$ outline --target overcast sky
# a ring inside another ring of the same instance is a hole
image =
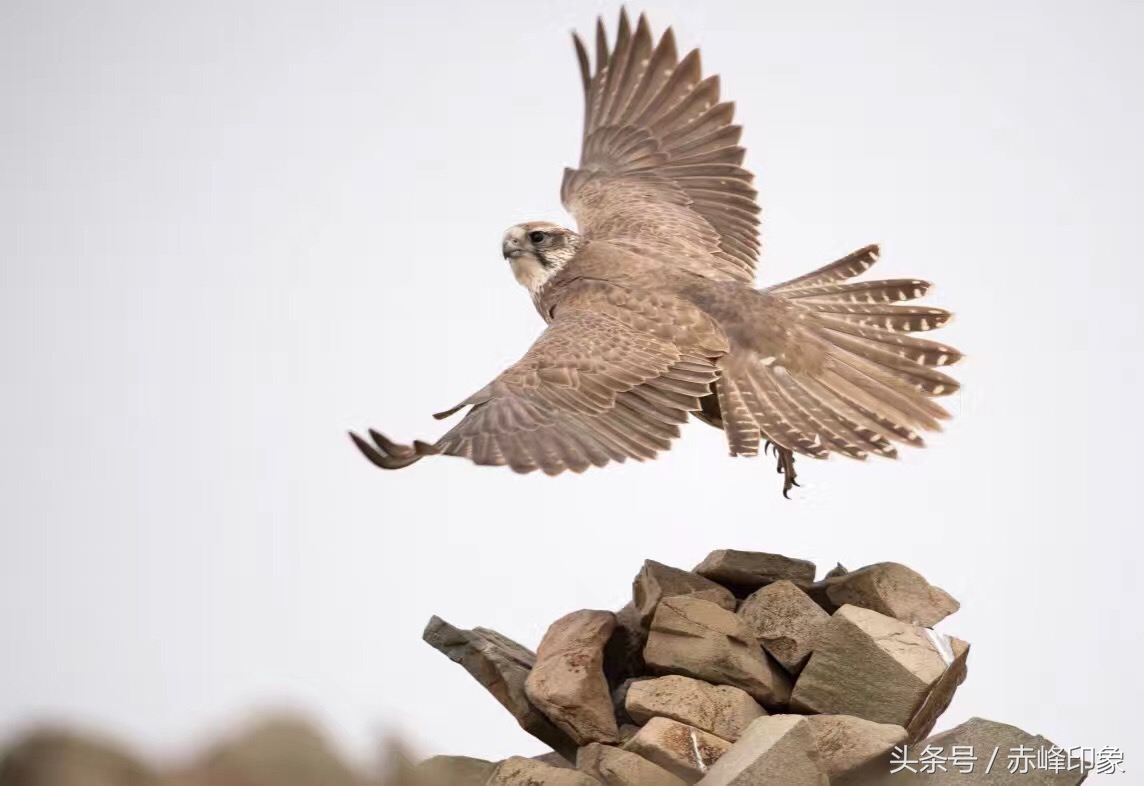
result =
[[[619,608],[645,557],[688,568],[716,547],[767,550],[852,567],[888,559],[907,563],[960,599],[963,609],[941,628],[973,643],[969,677],[938,729],[978,715],[1019,725],[1064,745],[1121,746],[1131,770],[1143,769],[1140,545],[1141,354],[1144,8],[1140,3],[660,2],[648,8],[655,31],[674,24],[682,47],[698,46],[736,104],[764,208],[762,284],[793,277],[872,241],[884,244],[879,274],[936,280],[932,303],[957,311],[955,324],[937,336],[970,356],[955,372],[966,386],[948,430],[897,462],[801,461],[803,488],[784,501],[770,460],[729,459],[721,433],[695,422],[663,459],[551,480],[439,459],[399,473],[379,473],[350,446],[345,430],[374,426],[402,440],[442,433],[429,414],[457,403],[521,355],[543,325],[499,254],[502,230],[524,219],[568,220],[558,203],[561,167],[577,162],[582,105],[569,31],[617,7],[587,2],[79,2],[0,0],[0,739],[39,719],[103,727],[144,750],[177,757],[257,707],[287,705],[314,713],[346,749],[364,755],[387,728],[405,732],[422,750],[495,758],[543,751],[465,672],[419,641],[431,613],[462,626],[487,625],[534,647],[550,621],[575,608]]]

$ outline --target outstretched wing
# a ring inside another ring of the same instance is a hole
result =
[[[625,12],[621,12],[617,41],[610,52],[602,21],[598,22],[594,74],[590,72],[589,57],[581,38],[574,36],[586,97],[586,112],[580,169],[566,169],[562,190],[562,203],[575,216],[581,235],[609,241],[664,260],[713,279],[753,281],[759,249],[757,192],[751,187],[753,176],[741,166],[745,151],[738,144],[742,128],[732,124],[734,105],[719,100],[719,76],[702,79],[699,52],[694,49],[680,61],[670,28],[655,46],[645,17],[641,15],[633,35]]]
[[[699,399],[709,393],[718,373],[711,356],[719,352],[680,346],[665,335],[642,331],[617,316],[583,308],[558,309],[554,320],[521,360],[459,406],[437,417],[445,417],[468,405],[472,407],[463,420],[432,446],[418,441],[411,446],[398,445],[372,430],[373,446],[357,435],[351,435],[362,452],[375,464],[385,469],[403,468],[427,455],[442,454],[464,457],[483,465],[507,465],[522,474],[539,469],[552,476],[568,469],[578,472],[628,458],[649,459],[669,447],[689,413],[700,409]]]

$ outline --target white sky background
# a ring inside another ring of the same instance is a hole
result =
[[[352,448],[344,431],[374,426],[401,440],[441,433],[429,414],[458,402],[522,354],[542,325],[498,252],[502,230],[527,218],[567,220],[557,200],[562,167],[577,162],[582,103],[569,31],[617,11],[610,3],[24,2],[1,1],[0,16],[0,738],[43,718],[100,726],[147,750],[178,757],[255,708],[285,704],[314,712],[348,750],[366,754],[386,728],[404,729],[423,751],[497,757],[543,750],[461,669],[419,641],[431,613],[464,627],[487,625],[534,647],[550,621],[577,607],[619,608],[644,557],[689,568],[715,547],[767,550],[853,567],[884,560],[903,561],[958,597],[964,608],[941,627],[972,642],[970,675],[939,729],[978,715],[1016,724],[1066,745],[1121,746],[1132,771],[1142,769],[1139,560],[1142,243],[1144,7],[1137,3],[676,2],[649,7],[655,30],[674,24],[683,48],[698,44],[737,107],[765,209],[761,283],[790,278],[875,240],[884,246],[877,274],[936,280],[934,303],[957,311],[957,323],[936,335],[970,354],[956,372],[967,387],[948,431],[897,462],[800,461],[805,488],[783,501],[771,461],[728,459],[721,434],[696,422],[661,460],[550,480],[439,459],[397,474],[375,471]]]

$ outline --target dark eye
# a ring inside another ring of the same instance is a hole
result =
[[[533,231],[529,233],[528,237],[531,242],[535,244],[542,242],[546,236],[544,232],[538,231]]]

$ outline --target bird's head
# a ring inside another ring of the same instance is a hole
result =
[[[534,221],[513,226],[505,232],[502,243],[503,256],[511,264],[515,278],[534,295],[574,257],[583,242],[581,237],[570,230],[548,222]]]

